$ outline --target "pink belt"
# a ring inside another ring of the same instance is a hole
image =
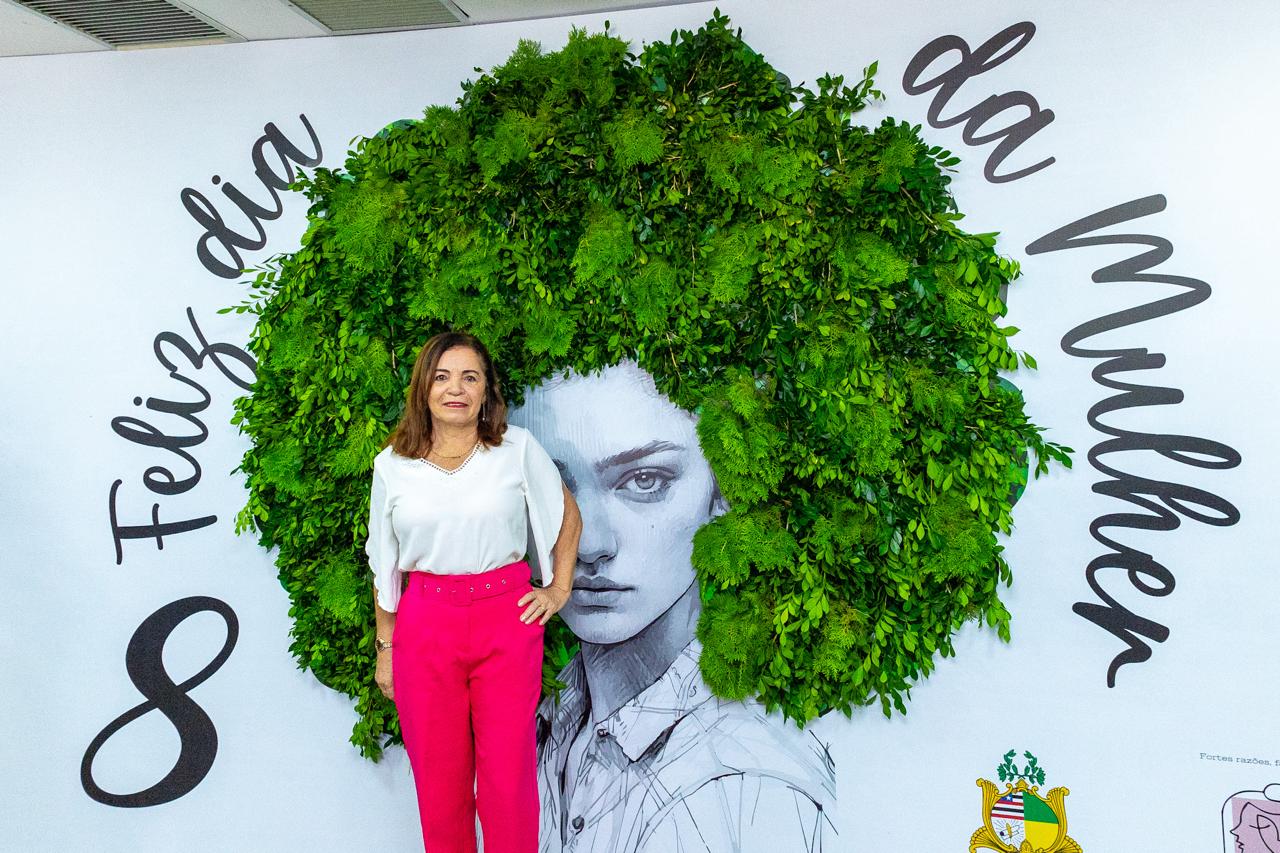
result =
[[[465,606],[473,600],[496,596],[517,590],[526,591],[531,585],[531,568],[527,561],[521,560],[498,568],[479,573],[457,574],[443,574],[420,571],[409,571],[409,592],[419,595],[435,597],[458,606]]]

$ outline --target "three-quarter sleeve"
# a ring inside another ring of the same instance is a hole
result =
[[[550,456],[531,434],[526,434],[522,455],[522,479],[533,546],[529,552],[541,577],[544,586],[551,583],[553,574],[552,550],[559,536],[564,514],[564,495],[561,475]]]
[[[396,612],[401,594],[402,575],[398,568],[399,548],[390,517],[390,507],[385,479],[376,463],[374,467],[369,510],[368,537],[365,548],[373,575],[377,602],[386,612]]]

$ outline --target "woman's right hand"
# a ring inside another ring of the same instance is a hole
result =
[[[392,671],[392,663],[393,649],[377,652],[377,660],[375,676],[375,682],[385,696],[394,701]]]

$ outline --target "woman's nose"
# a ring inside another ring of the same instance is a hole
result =
[[[602,502],[596,490],[580,490],[573,495],[578,504],[582,519],[583,529],[579,540],[578,561],[581,566],[593,566],[598,570],[601,564],[616,557],[618,548],[615,534]]]

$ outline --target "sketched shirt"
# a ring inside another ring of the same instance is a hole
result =
[[[641,853],[722,853],[759,850],[771,853],[818,853],[836,834],[830,818],[835,802],[834,767],[824,744],[777,713],[766,715],[760,703],[722,700],[711,693],[699,673],[700,644],[695,638],[659,679],[599,724],[589,736],[569,801],[565,797],[564,773],[570,746],[582,727],[590,724],[589,701],[581,655],[574,658],[557,677],[566,684],[558,705],[548,696],[538,707],[538,773],[541,808],[539,853]]]

